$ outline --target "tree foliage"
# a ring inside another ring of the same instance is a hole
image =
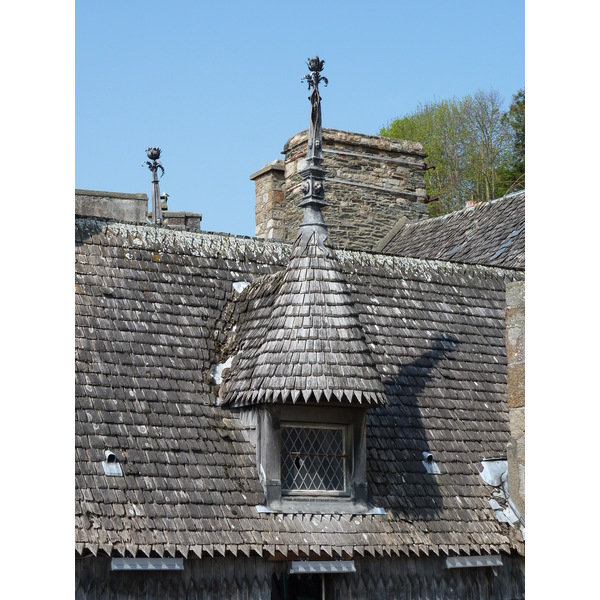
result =
[[[519,90],[512,98],[512,102],[508,112],[503,116],[513,131],[513,142],[512,161],[509,171],[509,175],[515,182],[514,186],[520,189],[525,189],[525,90]]]
[[[439,197],[439,202],[430,204],[430,215],[444,214],[463,207],[468,200],[485,201],[524,187],[524,91],[519,91],[513,98],[513,103],[508,112],[503,112],[502,99],[494,89],[488,92],[479,91],[460,99],[452,99],[420,104],[414,112],[402,118],[394,120],[379,131],[382,136],[421,142],[429,160],[436,167],[426,172],[427,193],[433,197]]]

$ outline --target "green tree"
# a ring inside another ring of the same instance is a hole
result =
[[[511,189],[525,189],[525,93],[524,88],[513,95],[511,104],[508,111],[503,117],[511,128],[513,133],[513,137],[512,160],[506,177],[511,181]]]
[[[436,167],[426,172],[427,191],[430,196],[439,198],[438,202],[430,203],[430,216],[447,213],[463,207],[467,200],[481,201],[490,200],[503,194],[513,185],[515,177],[513,170],[514,156],[515,131],[510,118],[502,111],[502,99],[496,91],[485,92],[479,91],[460,99],[452,99],[420,104],[414,112],[390,123],[379,132],[383,136],[422,142],[429,161]]]

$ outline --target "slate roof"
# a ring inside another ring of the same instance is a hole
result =
[[[505,284],[523,275],[516,271],[345,251],[338,251],[339,270],[346,282],[368,347],[390,403],[371,409],[368,415],[368,480],[372,503],[387,512],[381,515],[307,514],[262,514],[255,507],[265,502],[256,467],[255,450],[241,421],[225,406],[219,405],[213,372],[228,351],[225,322],[232,321],[242,329],[255,310],[269,312],[292,249],[288,245],[220,235],[165,230],[147,225],[130,225],[90,220],[76,221],[76,552],[120,556],[329,556],[524,552],[519,530],[498,521],[489,503],[494,490],[479,477],[481,459],[504,457],[510,430],[506,403]],[[101,463],[108,448],[120,459],[124,477],[106,477]],[[427,474],[422,452],[432,452],[441,474]],[[256,282],[240,295],[240,282]]]
[[[406,224],[391,232],[375,249],[388,254],[430,259],[434,259],[525,270],[525,192],[521,191],[489,202],[482,203],[439,217]]]

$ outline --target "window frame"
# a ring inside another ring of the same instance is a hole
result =
[[[312,505],[316,502],[352,504],[361,511],[366,506],[368,493],[366,477],[366,407],[338,406],[334,407],[316,404],[296,405],[274,405],[262,405],[258,410],[257,421],[257,461],[259,476],[265,492],[267,507],[279,509],[299,504]],[[281,428],[290,425],[308,425],[314,427],[334,426],[346,429],[346,483],[344,492],[316,491],[311,490],[288,493],[282,490],[281,459]],[[303,512],[299,509],[293,512]]]
[[[295,428],[318,429],[324,430],[326,429],[342,431],[343,447],[343,488],[334,490],[306,489],[289,488],[284,487],[284,481],[283,472],[281,475],[281,498],[324,497],[330,498],[343,497],[347,498],[351,496],[350,484],[353,467],[353,456],[352,423],[324,423],[312,421],[303,422],[287,421],[281,421],[280,429],[282,433],[285,428],[291,429]],[[284,452],[280,449],[280,461],[281,469],[283,469],[283,462]]]

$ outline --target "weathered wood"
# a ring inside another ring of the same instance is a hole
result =
[[[235,354],[233,341],[228,347],[226,333],[235,329],[244,348],[259,348],[280,287],[291,248],[278,244],[208,234],[168,231],[150,227],[78,219],[79,243],[76,254],[76,483],[76,547],[78,556],[103,551],[117,555],[137,546],[139,555],[230,556],[284,554],[292,549],[303,557],[326,554],[382,559],[391,552],[407,556],[457,552],[466,553],[524,552],[519,530],[498,521],[488,502],[494,490],[476,472],[481,457],[502,455],[510,435],[506,404],[505,283],[523,277],[519,272],[476,266],[424,261],[357,252],[338,252],[336,269],[324,272],[332,286],[342,280],[390,404],[367,410],[366,468],[370,503],[386,510],[386,514],[342,517],[340,521],[296,515],[259,514],[255,507],[266,502],[256,466],[256,450],[247,434],[247,424],[216,402],[215,366]],[[107,447],[118,455],[125,477],[106,477],[100,465]],[[306,339],[297,345],[312,364],[320,364],[314,340]],[[353,329],[335,304],[330,315],[343,323],[332,335],[342,336]],[[426,472],[422,452],[430,452],[441,469],[440,475]],[[321,306],[326,293],[322,279],[314,281],[314,297]],[[303,314],[304,305],[297,303],[289,317],[294,320],[324,316]],[[309,257],[300,257],[305,271],[321,272]],[[298,377],[318,378],[317,370],[305,376],[302,363]],[[254,282],[240,294],[235,283]],[[306,282],[293,280],[288,285],[302,287]],[[360,351],[350,339],[350,353]],[[339,364],[342,375],[351,365]],[[305,325],[311,332],[316,326],[314,321]]]
[[[110,558],[89,558],[76,561],[76,600],[165,600],[185,598],[189,600],[270,600],[274,572],[278,577],[287,567],[286,563],[269,562],[259,558],[227,558],[184,560],[184,572],[110,572]],[[485,600],[516,600],[524,598],[524,560],[517,556],[503,556],[503,567],[488,568],[446,569],[444,559],[433,557],[355,559],[356,573],[325,576],[327,589],[340,592],[341,598],[352,600]]]

